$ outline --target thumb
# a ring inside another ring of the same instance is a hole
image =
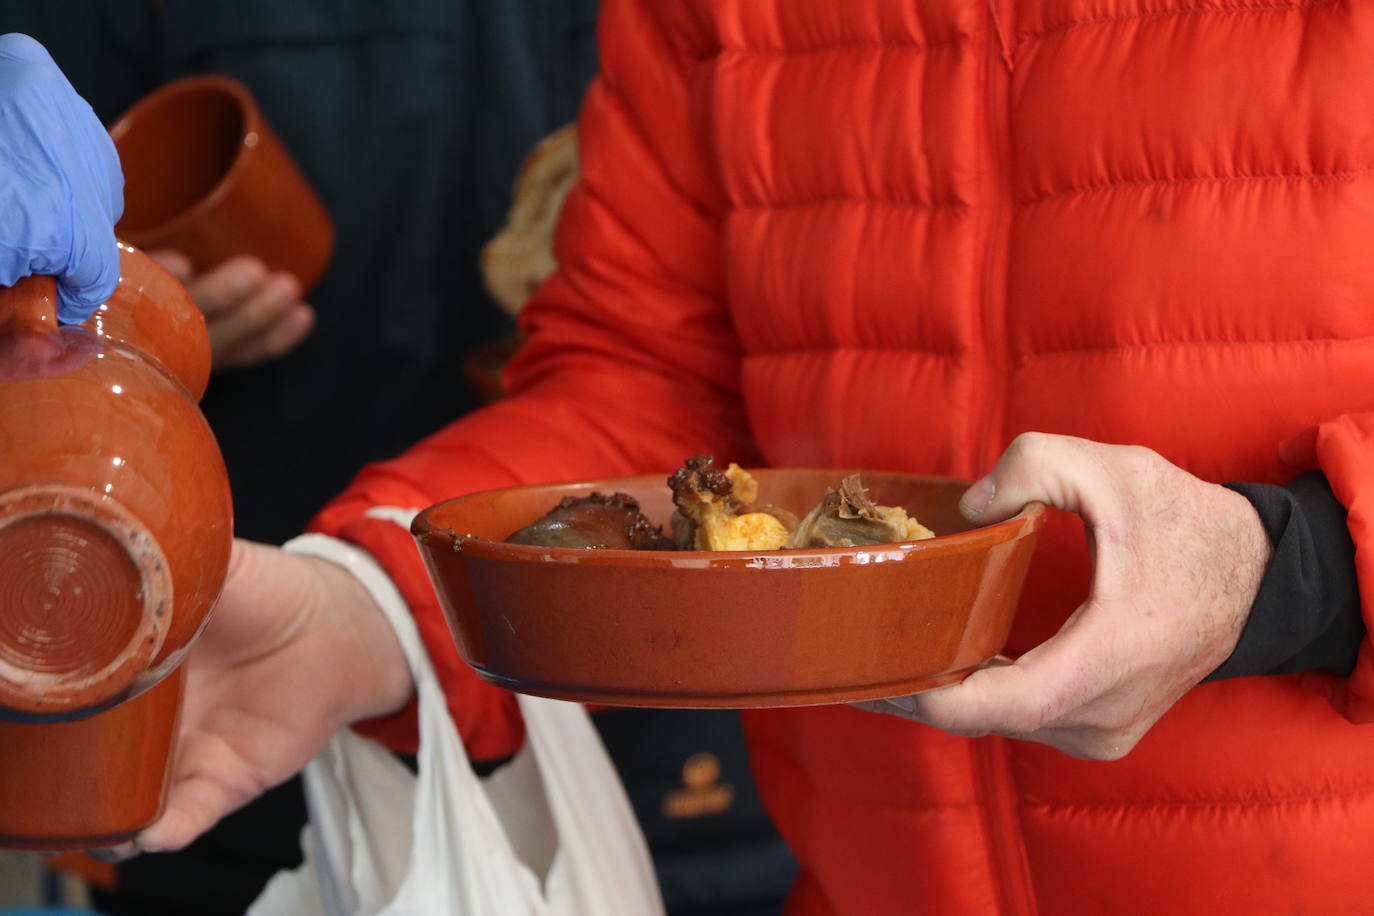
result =
[[[73,250],[69,270],[57,278],[58,320],[63,324],[79,324],[89,319],[101,305],[113,295],[120,276],[120,259],[112,230],[107,236],[78,232],[73,240]]]
[[[1062,510],[1081,514],[1088,523],[1110,510],[1116,497],[1109,470],[1111,453],[1126,447],[1105,445],[1074,437],[1040,433],[1023,433],[1013,440],[989,474],[971,486],[960,499],[960,512],[971,521],[985,526],[1012,517],[1030,502],[1040,501]]]

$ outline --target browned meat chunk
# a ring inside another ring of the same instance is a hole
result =
[[[691,458],[669,478],[668,483],[673,492],[676,510],[672,518],[673,540],[678,549],[719,551],[730,550],[771,550],[781,548],[797,519],[786,511],[772,507],[756,507],[751,505],[757,497],[758,483],[744,470],[732,463],[724,473],[715,468],[711,456],[700,455]]]
[[[600,493],[593,493],[583,498],[566,497],[552,510],[533,524],[519,530],[507,538],[507,542],[552,547],[651,550],[672,549],[673,543],[642,514],[638,501],[627,494],[617,493],[607,496]]]
[[[908,516],[904,508],[878,506],[871,501],[857,474],[844,478],[838,489],[829,491],[823,501],[802,520],[785,545],[789,548],[825,547],[846,547],[887,543],[934,537],[933,532]]]

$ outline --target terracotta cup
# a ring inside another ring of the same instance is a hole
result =
[[[0,844],[36,848],[77,848],[115,842],[151,821],[160,803],[179,703],[179,676],[171,676],[205,623],[226,576],[232,533],[230,493],[218,446],[196,404],[209,376],[209,346],[202,316],[179,283],[146,255],[121,245],[121,277],[115,295],[82,327],[57,327],[55,286],[52,278],[29,278],[0,292],[0,721],[0,831]]]
[[[253,255],[272,269],[293,273],[307,292],[319,281],[333,251],[334,231],[328,213],[261,113],[249,90],[236,80],[216,74],[184,78],[159,88],[126,111],[110,129],[125,174],[125,210],[117,229],[121,237],[145,249],[172,248],[188,256],[197,272],[209,270],[233,255]]]

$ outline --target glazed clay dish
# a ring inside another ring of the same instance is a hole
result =
[[[537,521],[564,499],[621,492],[635,498],[649,520],[667,529],[674,506],[664,475],[543,484],[478,493],[439,503],[418,515],[412,528],[463,659],[489,681],[517,692],[604,705],[659,707],[757,707],[819,705],[906,694],[957,682],[1003,648],[1044,515],[1038,502],[1007,521],[973,529],[956,508],[968,482],[900,473],[862,471],[861,481],[876,504],[901,507],[938,535],[928,539],[863,546],[757,551],[584,549],[503,542],[513,533]],[[758,485],[757,501],[802,516],[853,471],[832,469],[768,469],[750,471]]]

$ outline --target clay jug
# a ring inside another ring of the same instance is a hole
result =
[[[53,279],[33,276],[0,291],[0,720],[0,843],[57,849],[127,835],[157,814],[180,703],[180,676],[169,678],[204,625],[226,577],[232,534],[230,492],[218,446],[196,404],[208,380],[210,353],[203,318],[181,285],[146,255],[121,244],[121,277],[116,292],[83,327],[58,327]],[[135,792],[125,780],[134,777],[152,786]],[[113,820],[94,808],[122,808]],[[76,826],[47,827],[74,815]]]

